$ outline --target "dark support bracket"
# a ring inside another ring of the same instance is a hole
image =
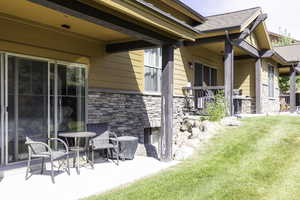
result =
[[[168,161],[172,160],[172,149],[173,127],[173,82],[174,60],[174,47],[171,45],[164,45],[162,48],[162,80],[161,103],[161,149],[161,153],[160,157],[162,161]]]
[[[137,50],[141,50],[149,48],[155,48],[158,46],[146,41],[140,40],[137,41],[133,41],[120,43],[115,43],[106,45],[106,52],[109,53],[115,53],[128,51]]]
[[[253,57],[258,58],[260,57],[260,53],[259,50],[258,50],[247,42],[243,40],[236,40],[232,42],[234,43],[233,44],[238,47],[247,52]]]
[[[272,57],[275,53],[275,51],[273,50],[269,50],[265,51],[261,51],[260,53],[260,57],[263,58],[268,58]]]
[[[262,66],[261,59],[257,59],[255,65],[255,74],[256,94],[256,114],[258,114],[262,113]]]
[[[233,114],[233,86],[234,60],[234,51],[231,41],[227,40],[225,40],[225,51],[224,66],[224,75],[225,75],[224,79],[224,83],[225,89],[224,87],[225,95],[225,100],[227,104],[228,112],[228,113],[231,117]]]
[[[296,110],[296,70],[295,70],[293,65],[290,69],[290,112],[295,112]]]

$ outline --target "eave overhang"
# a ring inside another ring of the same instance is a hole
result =
[[[162,32],[166,32],[170,34],[179,39],[182,39],[194,41],[196,37],[201,33],[194,28],[171,16],[150,4],[143,1],[119,0],[112,1],[110,0],[82,0],[83,2],[88,3],[94,6],[99,6],[103,5],[110,8],[131,18],[136,22],[140,21],[141,22],[147,24],[148,26],[152,26],[158,30],[161,30]]]

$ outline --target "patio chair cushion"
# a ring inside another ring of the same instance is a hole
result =
[[[52,159],[55,160],[60,158],[66,155],[66,152],[62,151],[52,151]],[[50,158],[51,155],[50,152],[41,152],[38,154],[32,155],[32,157],[39,157]]]

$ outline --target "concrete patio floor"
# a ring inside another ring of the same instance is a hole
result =
[[[94,170],[89,167],[82,167],[80,171],[80,175],[77,175],[75,168],[71,168],[71,174],[69,177],[66,172],[60,174],[55,177],[55,184],[52,183],[49,175],[40,175],[38,174],[31,176],[26,182],[25,177],[25,168],[9,171],[4,173],[4,178],[0,183],[0,188],[1,200],[15,200],[19,199],[30,200],[41,200],[39,199],[48,200],[73,200],[82,198],[101,193],[103,192],[134,181],[141,178],[145,177],[177,164],[178,162],[174,161],[165,163],[149,157],[137,157],[133,160],[125,161],[121,161],[119,166],[117,166],[112,162],[102,162],[95,164]]]

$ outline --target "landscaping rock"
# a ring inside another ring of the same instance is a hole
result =
[[[195,127],[196,128],[192,128],[192,133],[189,138],[189,139],[198,138],[201,134],[201,132],[199,128]]]
[[[194,148],[190,147],[184,147],[177,149],[177,150],[174,155],[174,159],[176,160],[180,160],[179,161],[185,160],[191,156],[192,156],[194,152]]]
[[[226,117],[225,119],[224,117],[221,121],[222,124],[226,126],[240,126],[241,124],[241,122],[235,117]]]
[[[196,120],[194,123],[194,127],[197,128],[201,128],[202,126],[202,124],[200,120]]]

